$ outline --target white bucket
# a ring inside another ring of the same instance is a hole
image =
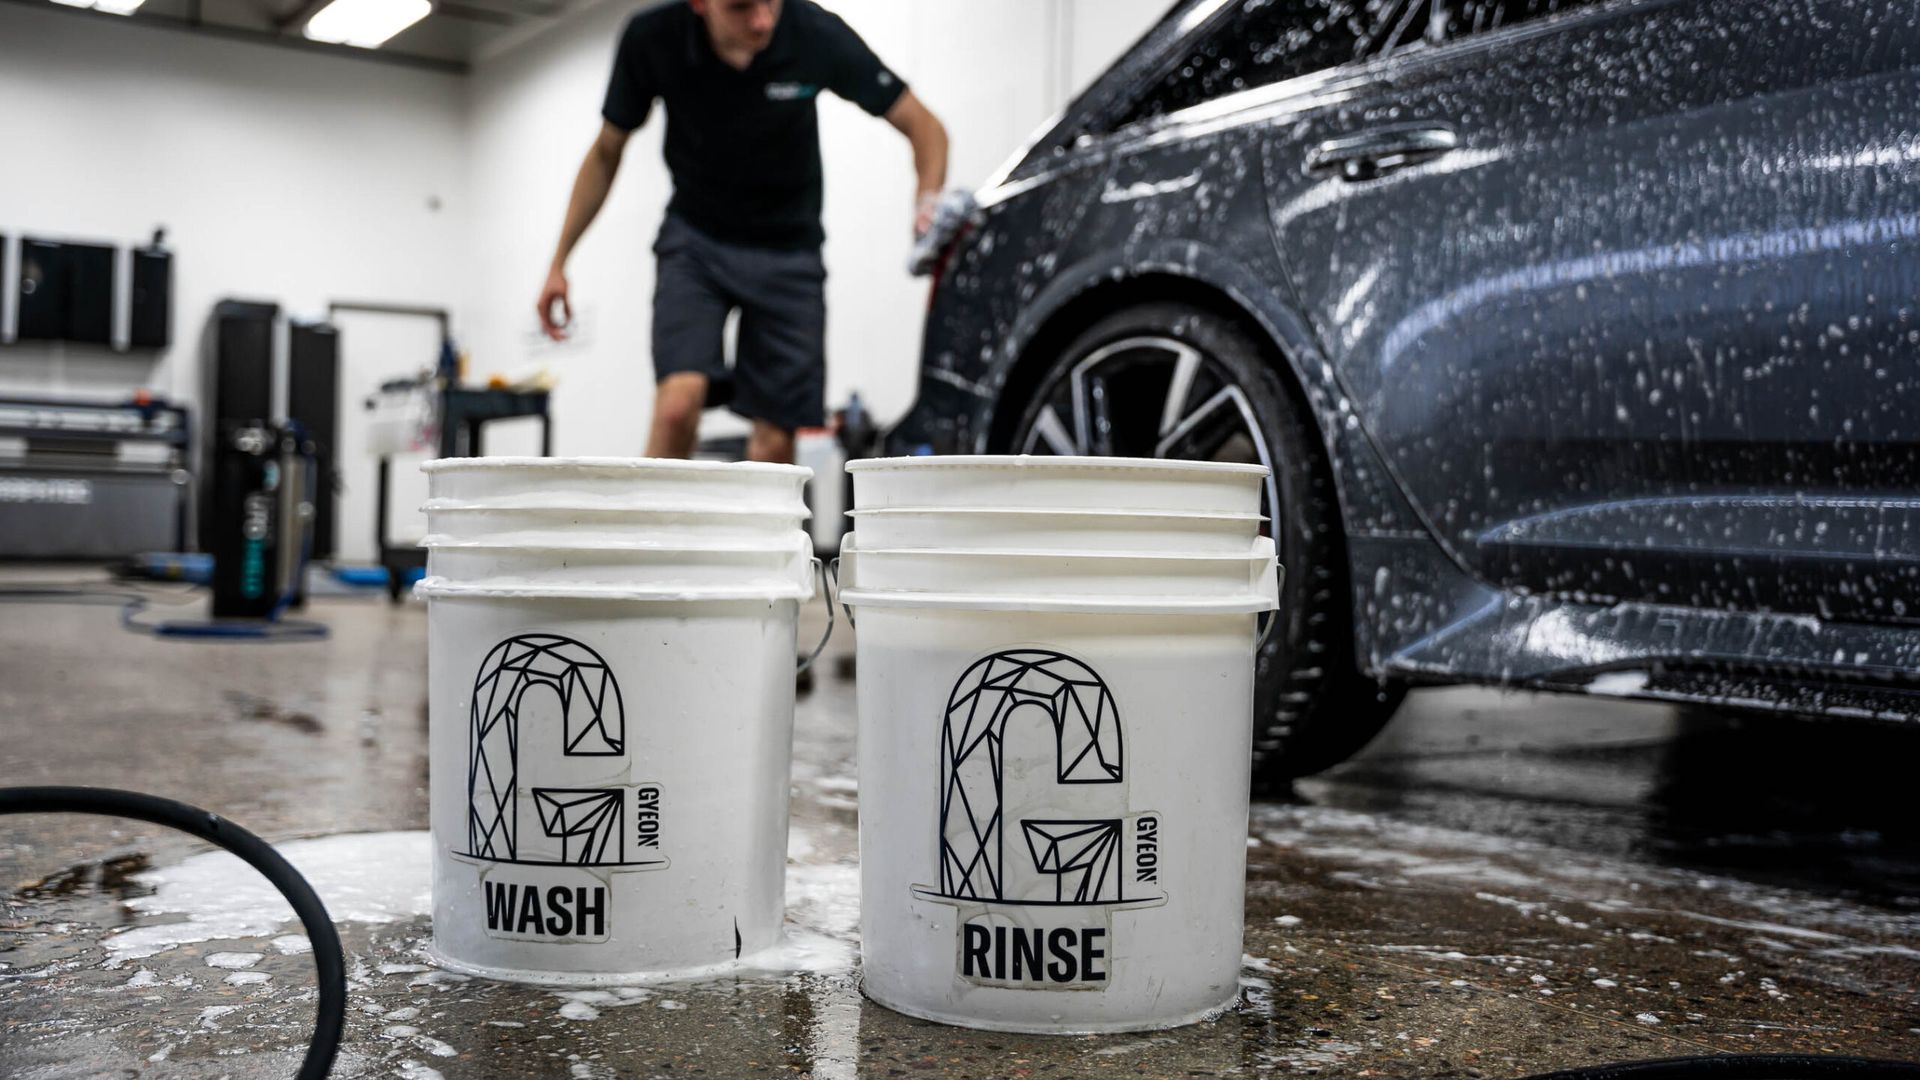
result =
[[[779,544],[658,547],[611,542],[597,530],[582,530],[577,548],[551,543],[520,549],[443,532],[429,549],[429,575],[417,589],[429,599],[431,822],[434,839],[434,956],[447,967],[491,977],[556,984],[616,982],[717,969],[778,942],[782,927],[797,614],[812,588],[797,516],[792,538]],[[429,470],[435,498],[448,499],[443,480],[459,477],[462,502],[493,498],[482,479],[497,478],[508,498],[524,498],[530,472],[573,484],[552,461],[526,467],[437,463]],[[723,501],[731,484],[767,489],[765,467],[732,470],[701,469],[709,495]],[[609,502],[641,502],[602,474],[626,475],[645,486],[646,462],[624,470],[595,461],[584,468]],[[785,493],[764,490],[769,505],[797,497],[807,470],[784,470]]]
[[[1262,517],[1257,513],[1226,514],[1117,512],[1080,509],[1012,509],[961,507],[940,509],[893,508],[850,511],[861,542],[874,549],[1085,551],[1097,544],[1108,552],[1242,554],[1259,534]]]
[[[1084,509],[1157,513],[1258,514],[1262,484],[1269,474],[1265,466],[1143,459],[1033,456],[954,456],[892,458],[855,461],[846,466],[854,478],[855,510],[895,508],[939,509],[970,508],[1045,510]]]
[[[874,1001],[912,1016],[979,1028],[1038,1033],[1079,1033],[1155,1029],[1197,1021],[1229,1005],[1237,996],[1241,954],[1257,615],[1277,605],[1278,579],[1270,541],[1248,541],[1241,554],[883,552],[857,545],[842,567],[843,599],[858,618],[863,986]],[[929,473],[915,499],[939,505],[944,477]],[[1056,494],[1074,506],[1093,500],[1068,486]],[[1216,479],[1202,466],[1193,481],[1205,489]],[[1107,492],[1130,506],[1152,500]],[[1242,507],[1220,504],[1209,512],[1245,513]]]

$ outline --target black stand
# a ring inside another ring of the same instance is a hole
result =
[[[551,422],[548,391],[448,388],[441,393],[439,457],[483,456],[483,427],[492,421],[535,417],[541,421],[540,456],[551,456]],[[391,458],[383,454],[379,460],[376,499],[376,543],[380,564],[387,571],[390,600],[400,601],[405,580],[412,570],[425,568],[427,553],[416,546],[393,546],[387,540]]]

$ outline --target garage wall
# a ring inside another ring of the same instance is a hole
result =
[[[569,266],[581,339],[560,347],[541,343],[532,312],[577,166],[600,123],[598,112],[619,28],[642,3],[604,0],[478,64],[472,78],[471,140],[477,282],[461,323],[479,369],[514,372],[547,367],[561,381],[555,404],[558,453],[631,454],[641,451],[652,394],[648,352],[653,266],[649,248],[671,188],[661,157],[659,114],[633,138],[611,198]],[[953,140],[952,182],[976,186],[1089,78],[1134,40],[1167,6],[1164,0],[827,0],[947,123]],[[825,162],[829,327],[829,404],[838,405],[855,389],[884,419],[898,416],[913,401],[926,282],[907,277],[913,186],[909,147],[890,127],[829,94],[820,103]]]
[[[461,298],[467,236],[463,82],[459,77],[146,28],[26,5],[0,4],[0,117],[0,230],[134,241],[164,222],[176,254],[176,345],[157,356],[100,356],[29,343],[0,348],[0,384],[10,389],[115,393],[142,385],[186,397],[196,389],[193,354],[204,318],[217,298],[229,295],[280,299],[297,309],[321,309],[332,297],[451,304]]]
[[[0,221],[0,231],[137,242],[163,223],[175,252],[175,345],[158,356],[39,344],[0,345],[0,392],[119,398],[142,386],[190,402],[198,396],[200,337],[213,302],[228,295],[278,300],[296,311],[321,312],[332,298],[453,306],[466,294],[468,227],[464,80],[457,76],[153,29],[34,6],[0,3]],[[397,321],[362,320],[343,339],[344,445],[359,447],[357,401],[383,378],[433,361],[432,333]],[[370,550],[372,463],[349,452],[341,530],[350,556]]]
[[[548,366],[560,383],[553,404],[556,453],[631,455],[643,450],[644,427],[652,392],[645,359],[652,277],[648,249],[667,190],[663,170],[644,167],[660,158],[660,126],[651,123],[630,141],[626,163],[593,229],[579,247],[570,266],[579,331],[564,347],[546,344],[538,329],[533,306],[557,237],[575,172],[600,123],[598,109],[616,35],[631,5],[600,2],[497,58],[479,62],[470,78],[469,144],[473,202],[473,263],[469,299],[457,328],[473,357],[474,371],[516,374]]]

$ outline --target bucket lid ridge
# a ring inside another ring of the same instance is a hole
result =
[[[1100,507],[975,506],[971,505],[889,505],[856,508],[844,512],[845,516],[857,519],[866,517],[881,518],[923,515],[937,517],[952,515],[963,517],[1061,517],[1070,519],[1153,520],[1241,522],[1263,522],[1266,516],[1255,512],[1166,509],[1146,510]]]
[[[763,462],[725,462],[704,460],[655,458],[494,456],[439,458],[423,463],[420,469],[429,475],[462,471],[558,471],[647,472],[778,477],[803,480],[815,474],[809,467]]]
[[[525,555],[593,552],[659,555],[706,555],[761,554],[775,556],[812,553],[811,540],[804,532],[794,537],[766,542],[729,541],[695,545],[682,542],[656,542],[640,540],[608,540],[590,541],[584,537],[578,542],[513,543],[484,537],[470,538],[444,534],[430,534],[416,546],[433,550],[455,550],[473,552],[507,552]]]
[[[1044,469],[1184,473],[1267,475],[1270,471],[1265,465],[1254,463],[1192,461],[1181,459],[1036,455],[930,455],[926,456],[863,459],[847,462],[846,469],[850,472],[968,470],[1040,470]]]
[[[484,513],[541,515],[596,514],[644,519],[651,517],[688,517],[703,518],[758,517],[804,520],[811,516],[803,501],[784,506],[742,504],[736,499],[706,503],[667,503],[656,501],[597,501],[581,495],[559,500],[548,496],[510,496],[494,500],[459,499],[447,497],[430,498],[418,508],[423,512],[459,515],[475,515]]]
[[[441,597],[466,598],[587,600],[666,602],[808,601],[815,595],[811,582],[773,587],[692,586],[666,586],[662,587],[573,585],[556,583],[528,584],[523,585],[464,583],[429,575],[415,584],[414,593],[430,600]]]

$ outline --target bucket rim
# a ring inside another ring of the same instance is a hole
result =
[[[594,504],[577,501],[551,500],[508,504],[438,497],[429,499],[418,508],[423,512],[463,514],[485,512],[508,513],[598,513],[643,516],[765,517],[802,521],[812,516],[803,504],[787,508],[757,508],[736,503],[707,505],[638,503]]]
[[[1136,510],[1096,507],[944,506],[916,506],[863,507],[846,511],[844,515],[852,518],[900,516],[918,514],[978,516],[1060,516],[1080,518],[1106,518],[1226,521],[1259,523],[1267,520],[1266,515],[1255,512],[1188,510]]]
[[[1278,597],[1252,593],[1208,599],[1162,596],[1057,596],[1006,594],[968,594],[896,591],[845,587],[837,594],[843,605],[876,608],[1110,614],[1227,615],[1259,614],[1279,609]]]
[[[1047,468],[1180,473],[1208,473],[1216,475],[1269,475],[1269,467],[1257,463],[1211,462],[1158,458],[1034,455],[921,455],[854,460],[844,467],[850,472],[911,471],[949,469],[1042,469]]]
[[[650,471],[671,472],[756,474],[797,479],[811,478],[815,473],[809,467],[763,462],[729,462],[706,460],[582,456],[578,457],[491,456],[435,458],[420,465],[421,471],[428,474],[465,471],[544,470],[575,469],[640,472]]]
[[[620,540],[573,543],[511,543],[483,538],[470,539],[444,534],[429,534],[415,546],[434,550],[489,551],[561,554],[583,552],[645,552],[651,554],[697,555],[704,554],[758,554],[782,556],[812,555],[810,544],[801,544],[796,539],[759,544],[749,541],[734,541],[696,546],[679,543],[657,543],[635,540]]]
[[[665,588],[640,586],[568,585],[546,583],[526,586],[465,584],[429,575],[414,584],[414,594],[426,598],[535,599],[596,600],[642,602],[700,602],[807,601],[815,595],[812,582],[771,587],[734,587],[718,586]]]

